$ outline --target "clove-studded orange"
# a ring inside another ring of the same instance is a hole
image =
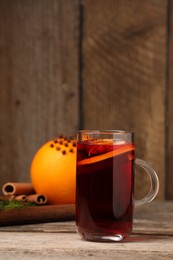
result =
[[[66,204],[75,203],[75,183],[76,161],[76,140],[70,139],[61,136],[56,139],[52,141],[50,141],[45,144],[38,150],[33,159],[31,165],[30,173],[31,181],[36,192],[36,193],[43,194],[48,198],[48,204]]]

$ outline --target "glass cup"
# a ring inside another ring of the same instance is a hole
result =
[[[148,163],[143,160],[135,158],[134,134],[130,132],[116,130],[106,131],[97,131],[83,130],[78,132],[77,141],[77,164],[76,187],[76,226],[77,232],[83,239],[93,241],[120,241],[127,237],[132,232],[133,218],[133,211],[134,207],[146,204],[152,201],[158,193],[159,187],[159,181],[156,173]],[[151,182],[150,190],[144,198],[136,201],[133,196],[134,190],[134,165],[140,165],[149,175]]]

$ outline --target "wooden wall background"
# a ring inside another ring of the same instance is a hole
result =
[[[0,94],[0,183],[7,181],[28,181],[30,164],[34,154],[43,143],[60,133],[76,133],[79,124],[78,109],[78,99],[79,71],[78,67],[79,25],[79,4],[78,0],[69,1],[59,0],[28,0],[24,1],[20,0],[0,0]]]
[[[148,160],[158,173],[160,181],[160,188],[158,199],[173,199],[173,184],[172,169],[173,144],[172,101],[173,94],[172,77],[173,59],[171,43],[173,43],[172,30],[173,23],[172,19],[173,3],[169,0],[148,0],[144,1],[132,0],[82,0],[0,0],[0,185],[7,181],[29,181],[29,170],[31,161],[38,148],[45,142],[60,133],[69,134],[75,134],[80,128],[95,129],[124,129],[134,131],[136,136],[136,156]],[[140,198],[147,190],[148,179],[142,174],[136,174],[136,195]]]

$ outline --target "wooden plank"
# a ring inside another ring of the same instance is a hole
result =
[[[158,173],[160,181],[160,190],[158,195],[158,199],[164,199],[165,187],[165,121],[165,87],[166,77],[165,73],[166,65],[166,36],[167,28],[166,24],[167,14],[167,1],[159,0],[136,1],[100,0],[84,0],[83,43],[83,99],[84,129],[123,129],[135,132],[136,136],[136,156],[144,159],[150,163]],[[136,195],[141,198],[148,190],[148,181],[146,176],[141,171],[141,175],[136,174]]]
[[[78,52],[79,0],[70,1],[34,0],[26,1],[18,0],[14,1],[8,0],[0,0],[0,112],[0,187],[7,181],[20,181],[28,182],[30,165],[32,159],[37,149],[45,142],[61,133],[66,134],[75,134],[79,124],[78,111]]]
[[[54,205],[36,206],[28,207],[13,209],[4,210],[0,209],[0,226],[20,225],[25,224],[49,222],[58,221],[65,221],[74,220],[75,216],[75,206],[72,204],[68,205]]]
[[[135,208],[134,221],[134,227],[133,232],[136,234],[142,234],[163,235],[173,235],[173,205],[172,201],[168,202],[169,201],[165,202],[155,201],[145,206]]]
[[[166,152],[167,150],[166,159],[166,172],[165,170],[166,176],[166,190],[165,188],[166,195],[166,199],[173,199],[173,190],[172,186],[173,182],[173,152],[173,101],[173,51],[173,47],[172,49],[173,43],[173,3],[172,1],[168,1],[169,5],[168,6],[168,37],[167,41],[168,46],[167,57],[167,75],[168,77],[166,97],[166,127]]]
[[[134,230],[132,235],[123,243],[99,243],[83,241],[76,233],[74,221],[64,222],[50,223],[31,225],[22,225],[10,227],[0,227],[1,237],[0,235],[1,253],[1,259],[13,257],[13,259],[24,259],[24,257],[42,259],[82,259],[88,259],[88,257],[94,260],[99,258],[102,259],[115,259],[115,255],[120,259],[128,258],[129,259],[172,259],[173,255],[173,221],[173,201],[167,202],[162,202],[156,201],[144,207],[135,208]]]
[[[40,259],[88,259],[115,259],[115,255],[119,259],[140,259],[144,260],[149,259],[172,259],[173,255],[173,237],[165,237],[145,235],[136,237],[132,240],[125,243],[101,243],[89,242],[81,240],[76,234],[54,233],[31,233],[3,232],[3,236],[0,237],[1,247],[1,258],[4,259],[33,259],[34,257],[39,260]]]
[[[134,221],[133,234],[141,234],[162,235],[173,235],[173,205],[172,201],[170,202],[165,202],[155,201],[145,206],[136,208],[135,207],[134,214]],[[44,223],[33,225],[34,224],[26,225],[20,225],[12,226],[0,227],[0,232],[33,232],[68,233],[76,233],[75,226],[75,221],[68,221],[64,222],[60,222]],[[57,207],[54,212],[53,221],[55,221],[55,215],[58,214],[58,206],[50,206],[53,207]],[[13,214],[11,214],[11,218],[13,218]]]

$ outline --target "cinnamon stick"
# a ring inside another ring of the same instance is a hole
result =
[[[2,188],[2,191],[4,195],[23,195],[23,194],[27,195],[35,193],[34,190],[34,189],[31,183],[21,183],[9,182],[5,184],[4,184]]]
[[[25,195],[17,195],[19,196],[15,196],[14,199],[15,200],[23,202],[27,202],[28,200],[27,196]]]
[[[39,206],[34,206],[26,208],[7,210],[9,211],[0,210],[0,226],[15,225],[28,224],[39,223],[52,222],[65,221],[74,220],[75,218],[75,207],[74,203],[69,205],[65,205]]]
[[[47,197],[45,195],[39,194],[31,194],[33,195],[28,195],[27,197],[28,201],[33,202],[34,202],[38,205],[45,205],[47,202]]]
[[[6,195],[4,196],[0,196],[0,201],[10,201],[15,199],[15,196],[13,195]]]
[[[13,195],[3,195],[5,196],[0,196],[0,201],[10,201],[15,200],[23,202],[27,202],[28,200],[26,195],[19,195],[17,196]]]

